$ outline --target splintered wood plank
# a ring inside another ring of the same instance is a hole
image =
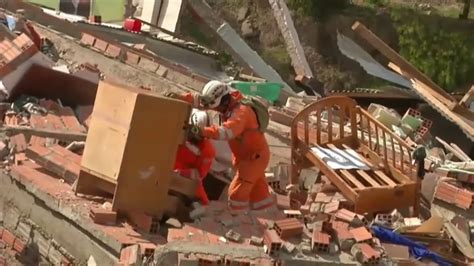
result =
[[[362,170],[357,170],[356,172],[369,183],[373,186],[376,187],[380,187],[382,186],[378,183],[366,172]]]
[[[392,186],[396,186],[397,184],[389,177],[382,171],[378,170],[374,171],[374,173],[388,185]]]
[[[356,177],[352,175],[349,171],[345,170],[339,170],[339,171],[345,178],[351,182],[359,189],[365,189],[366,187],[359,181],[358,181]]]

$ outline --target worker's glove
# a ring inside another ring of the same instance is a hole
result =
[[[173,92],[166,92],[162,95],[165,97],[173,98],[175,99],[179,99],[180,97],[181,96],[177,93]]]
[[[198,126],[194,125],[190,125],[188,128],[187,133],[188,140],[190,140],[193,142],[197,142],[203,139],[202,132],[201,128]]]

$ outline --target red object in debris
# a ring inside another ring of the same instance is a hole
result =
[[[142,24],[140,20],[129,18],[128,18],[124,20],[124,23],[123,28],[128,31],[135,32],[141,32],[141,30]]]

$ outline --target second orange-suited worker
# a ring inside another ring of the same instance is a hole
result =
[[[250,209],[257,210],[261,210],[274,206],[274,201],[269,191],[265,173],[270,157],[270,151],[264,134],[260,129],[257,114],[251,106],[243,103],[244,97],[240,92],[231,90],[229,86],[222,82],[213,80],[207,83],[204,87],[201,95],[187,93],[189,94],[180,95],[173,93],[168,94],[168,96],[178,98],[189,102],[196,108],[207,109],[211,109],[221,114],[222,125],[218,126],[214,125],[203,128],[200,133],[203,137],[219,140],[227,140],[232,151],[233,155],[233,165],[236,170],[236,173],[229,187],[228,196],[230,210],[235,214],[243,213]]]

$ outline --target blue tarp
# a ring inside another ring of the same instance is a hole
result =
[[[442,266],[448,266],[452,265],[437,254],[431,251],[426,247],[410,239],[388,229],[379,226],[372,226],[372,230],[377,238],[378,238],[382,241],[405,246],[409,246],[409,251],[412,256],[416,258],[424,258],[429,259],[433,261]]]

